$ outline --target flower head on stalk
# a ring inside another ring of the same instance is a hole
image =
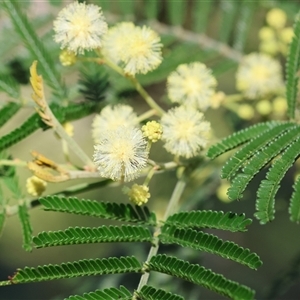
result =
[[[207,68],[204,64],[197,62],[187,64],[182,64],[178,66],[176,70],[169,75],[167,79],[167,86],[168,96],[172,102],[177,103],[184,105],[191,106],[197,109],[204,110],[211,106],[211,98],[215,92],[216,80],[213,76],[211,70]]]
[[[146,166],[148,158],[147,142],[146,142],[140,129],[122,126],[114,130],[109,130],[105,131],[100,135],[98,144],[96,144],[93,158],[96,165],[101,176],[118,181],[124,181],[126,182],[131,181],[138,177],[141,170]]]
[[[78,3],[77,1],[70,4],[60,11],[54,23],[54,29],[55,33],[54,38],[55,42],[60,43],[62,49],[66,49],[72,52],[83,54],[84,50],[92,50],[101,47],[102,43],[102,36],[107,32],[107,24],[105,21],[100,7],[92,4]]]
[[[137,116],[134,112],[132,107],[128,105],[123,104],[119,104],[114,106],[109,105],[103,108],[99,115],[98,113],[93,120],[92,127],[92,136],[95,143],[98,143],[102,132],[109,130],[114,130],[121,126],[134,128],[138,123]]]
[[[165,141],[165,147],[167,151],[177,156],[182,156],[186,158],[190,158],[199,154],[201,150],[207,146],[210,133],[210,123],[204,120],[204,114],[191,107],[179,106],[171,109],[162,117],[161,122],[163,129],[162,141]]]
[[[103,47],[103,54],[115,63],[120,65],[127,74],[134,75],[140,73],[145,74],[148,72],[153,70],[159,66],[162,60],[161,50],[162,46],[159,35],[147,26],[139,27],[130,22],[122,22],[111,28],[108,31],[104,38]]]
[[[280,63],[275,59],[265,54],[252,53],[244,57],[244,58],[240,65],[236,74],[236,85],[237,89],[250,99],[261,98],[266,96],[270,94],[275,94],[282,89],[283,85],[282,74]]]

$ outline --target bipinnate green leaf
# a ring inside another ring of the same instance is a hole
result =
[[[2,74],[4,73],[0,74],[0,90],[5,92],[7,94],[14,99],[19,99],[20,93],[20,87],[16,81],[13,77],[7,74]]]
[[[27,251],[31,251],[32,249],[32,229],[28,212],[28,208],[25,202],[23,203],[18,205],[18,214],[20,222],[22,227],[23,237],[23,248]]]
[[[37,248],[41,248],[62,245],[84,244],[91,243],[116,242],[152,242],[152,235],[149,229],[142,226],[125,225],[121,226],[104,226],[92,228],[88,227],[70,227],[65,230],[42,232],[32,239]]]
[[[288,107],[288,115],[291,119],[295,118],[295,113],[297,100],[298,88],[299,77],[300,61],[300,13],[298,13],[295,19],[294,28],[294,36],[290,45],[289,52],[287,57],[286,70],[286,95]]]
[[[245,300],[249,300],[254,298],[254,291],[247,287],[236,282],[226,279],[223,275],[214,273],[210,270],[203,267],[197,264],[191,264],[187,261],[181,260],[175,257],[164,255],[156,255],[151,258],[150,262],[147,263],[147,269],[150,271],[156,271],[162,273],[168,274],[172,276],[184,279],[195,284],[203,286],[215,292],[227,297],[238,300],[242,299]]]
[[[167,226],[175,226],[179,228],[187,228],[191,227],[198,228],[211,228],[224,230],[228,230],[232,232],[241,231],[247,231],[246,227],[252,223],[252,220],[248,218],[246,219],[244,214],[238,214],[230,212],[225,213],[221,211],[215,211],[207,210],[209,211],[202,210],[204,211],[198,211],[182,212],[171,215],[166,221],[165,224]]]
[[[193,2],[194,8],[192,11],[192,27],[195,32],[204,33],[208,27],[208,22],[210,14],[210,12],[214,3],[213,2],[215,1],[211,0],[206,0],[208,1],[197,1]]]
[[[203,251],[223,257],[247,266],[252,269],[256,269],[261,266],[262,262],[257,254],[252,252],[248,249],[243,248],[232,242],[223,240],[214,235],[191,229],[179,229],[174,226],[164,226],[162,229],[162,233],[160,236],[160,242],[167,244],[171,244],[175,243],[183,247],[187,247],[201,251]]]
[[[7,202],[6,197],[3,196],[3,193],[1,185],[0,186],[0,237],[2,234],[3,230],[6,219],[6,204]]]
[[[219,37],[217,38],[222,42],[228,44],[229,39],[234,27],[236,18],[235,18],[241,2],[221,0],[220,2],[221,10],[221,19],[220,26],[218,32]]]
[[[152,20],[157,19],[160,8],[161,1],[157,0],[153,0],[151,1],[146,1],[143,3],[144,7],[144,9],[143,13],[145,14],[146,18]]]
[[[17,113],[21,106],[18,104],[14,102],[9,102],[0,109],[0,127],[4,125],[7,121],[9,121],[12,116]]]
[[[281,152],[285,150],[295,139],[299,138],[300,134],[300,125],[295,125],[288,130],[275,138],[267,145],[261,149],[256,151],[256,152],[247,162],[241,173],[238,174],[232,181],[231,186],[228,190],[228,197],[232,200],[238,199],[242,198],[242,194],[245,189],[255,175],[268,163]]]
[[[57,211],[75,214],[91,216],[106,219],[116,220],[136,223],[154,225],[156,224],[156,219],[155,214],[149,212],[148,208],[144,207],[136,206],[134,207],[129,204],[119,204],[111,202],[100,202],[92,200],[79,199],[75,197],[60,197],[55,195],[53,196],[42,197],[38,199],[44,207],[45,211]]]
[[[85,293],[81,296],[77,295],[71,296],[65,299],[66,300],[117,300],[132,300],[132,293],[127,289],[123,286],[119,286],[121,287],[118,289],[113,287],[102,290],[97,290],[93,292]]]
[[[208,149],[207,156],[212,159],[213,159],[228,151],[237,147],[254,138],[265,131],[275,127],[280,124],[280,122],[270,121],[271,122],[260,123],[239,131],[223,139],[218,143],[212,146]]]
[[[99,69],[98,67],[95,71],[95,69],[89,68],[91,69],[86,69],[80,70],[80,78],[78,82],[80,86],[79,91],[89,103],[90,101],[94,102],[99,103],[105,98],[105,92],[107,89],[109,85],[107,72],[103,69]]]
[[[247,40],[248,34],[252,25],[252,19],[255,8],[258,2],[254,1],[250,1],[245,0],[241,1],[241,5],[239,9],[238,19],[235,23],[235,28],[234,37],[233,48],[239,51],[243,51]]]
[[[38,123],[40,119],[38,115],[36,114],[35,114],[30,117],[19,127],[15,129],[9,133],[1,137],[0,138],[0,152],[15,144],[28,136],[40,127]]]
[[[255,213],[255,217],[259,220],[261,224],[266,224],[274,219],[275,209],[275,196],[280,186],[280,182],[288,170],[293,164],[296,159],[299,155],[300,151],[300,140],[299,138],[291,144],[280,157],[273,164],[269,170],[266,176],[266,180],[262,180],[259,187],[257,192],[256,207],[257,212]]]
[[[293,186],[294,190],[292,196],[290,200],[289,211],[290,215],[290,219],[291,221],[299,223],[300,221],[300,176],[298,176]]]
[[[111,257],[107,259],[87,259],[71,262],[53,265],[49,264],[50,265],[39,266],[35,268],[30,267],[26,267],[23,269],[18,269],[15,274],[10,279],[11,284],[25,283],[36,282],[59,279],[86,276],[91,276],[107,274],[134,273],[138,273],[142,272],[142,266],[136,258],[131,256],[117,258],[115,257]]]
[[[145,285],[144,285],[140,291],[135,293],[140,297],[137,299],[144,300],[184,300],[184,298],[178,295],[174,294],[170,292],[166,292],[165,290],[161,289],[157,289],[151,286]]]
[[[248,159],[254,155],[264,147],[269,144],[272,140],[277,138],[279,135],[284,133],[290,129],[294,127],[295,123],[291,123],[282,123],[275,126],[268,130],[266,130],[258,135],[257,137],[251,140],[247,143],[230,158],[225,164],[222,169],[221,173],[221,177],[229,179],[233,177],[239,169],[243,167]]]
[[[50,53],[47,52],[45,46],[41,43],[41,39],[37,35],[31,24],[25,14],[21,10],[17,2],[12,0],[8,0],[1,3],[1,4],[9,16],[13,23],[16,31],[17,32],[32,55],[34,57],[38,60],[40,65],[42,69],[42,75],[53,91],[60,99],[65,99],[67,94],[66,88],[61,79],[60,73],[56,70],[55,65]]]
[[[136,1],[132,0],[129,0],[125,1],[119,0],[117,6],[118,4],[118,8],[120,11],[121,15],[125,16],[126,15],[132,15],[132,17],[135,13],[135,7]]]
[[[178,0],[174,1],[172,0],[168,0],[166,1],[168,18],[170,22],[172,25],[176,25],[178,26],[183,24],[186,16],[185,14],[186,10],[186,4],[187,4],[185,0]]]
[[[15,144],[24,139],[41,127],[44,131],[50,127],[44,123],[42,121],[37,113],[36,113],[31,116],[19,127],[15,129],[6,135],[0,137],[0,152]],[[67,107],[63,107],[54,103],[49,105],[52,111],[58,120],[58,121],[62,123],[78,119],[94,112],[97,103],[90,102],[92,103],[87,103],[71,104]]]

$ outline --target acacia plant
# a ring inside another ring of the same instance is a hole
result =
[[[88,276],[89,288],[70,291],[67,299],[155,299],[160,300],[201,299],[202,287],[231,299],[255,299],[255,290],[205,266],[205,252],[256,270],[263,264],[259,255],[231,240],[227,232],[244,233],[252,222],[244,213],[214,210],[213,202],[241,199],[248,185],[263,168],[269,168],[257,190],[254,216],[262,225],[274,220],[276,194],[285,175],[300,155],[300,128],[298,122],[298,80],[300,61],[300,19],[295,13],[298,4],[282,1],[138,1],[101,1],[71,2],[53,1],[45,2],[47,13],[33,17],[31,4],[6,0],[0,3],[4,21],[1,35],[13,38],[1,41],[0,54],[4,59],[0,71],[1,106],[0,124],[5,130],[0,138],[1,196],[0,227],[2,231],[8,218],[18,216],[22,229],[24,250],[34,253],[38,248],[71,246],[75,248],[77,244],[110,243],[130,245],[107,257],[91,258],[86,250],[82,259],[54,264],[45,257],[45,265],[21,267],[0,282],[2,286]],[[57,213],[72,214],[112,221],[97,227],[70,226],[66,229],[39,232],[39,228],[32,228],[31,209],[38,209]],[[41,152],[38,145],[26,143],[26,139],[33,134],[42,136],[52,130],[62,146],[46,154]],[[290,221],[299,223],[300,218],[300,177],[296,177],[289,203]],[[117,286],[94,285],[93,276],[123,274],[124,284]],[[80,125],[80,131],[94,144],[87,147],[78,141],[72,122],[87,116],[91,126]],[[23,110],[32,112],[28,118],[14,129],[6,130],[4,125],[12,123],[16,114]],[[232,134],[221,140],[217,138],[218,119],[227,119]],[[158,192],[161,185],[174,185],[173,190],[165,202]],[[251,19],[263,14],[263,26],[252,28]],[[249,34],[256,31],[255,47],[248,47]],[[107,188],[121,191],[122,199],[111,197]],[[192,283],[182,290],[171,284],[184,281]],[[54,193],[50,188],[64,182],[68,184]],[[229,86],[228,79],[235,83],[235,93],[231,95]],[[274,297],[283,279],[268,293]],[[18,177],[22,171],[29,175],[26,182]],[[220,155],[236,148],[236,152],[225,157]],[[22,140],[22,148],[17,155],[14,150]],[[80,196],[93,190],[94,198]],[[216,34],[212,28],[216,22],[220,25]],[[219,179],[219,168],[222,164],[221,175],[228,183]],[[23,89],[32,89],[31,98]],[[169,275],[169,280],[162,279],[161,273]],[[232,74],[224,82],[223,74]],[[218,229],[226,232],[221,239]],[[192,285],[199,286],[195,295]],[[59,162],[59,152],[65,161]],[[16,58],[11,59],[11,53],[16,53]],[[33,158],[27,162],[29,152]],[[294,28],[288,25],[294,21]]]

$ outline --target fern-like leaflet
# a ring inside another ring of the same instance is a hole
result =
[[[101,291],[102,290],[96,290],[98,291],[83,294],[83,296],[75,295],[77,296],[71,296],[64,300],[95,300],[93,299],[102,300],[131,300],[132,296],[131,292],[127,290],[124,286],[122,286],[118,289],[114,288],[105,289]]]
[[[148,270],[156,271],[167,274],[177,277],[182,278],[186,280],[205,287],[220,294],[228,297],[232,299],[252,299],[254,295],[254,291],[248,288],[233,281],[227,279],[223,276],[196,264],[191,264],[188,262],[178,259],[175,257],[164,255],[157,255],[152,257],[149,263],[147,263]]]
[[[296,105],[298,89],[299,76],[298,72],[300,67],[300,13],[296,17],[294,27],[294,36],[290,45],[288,57],[286,67],[287,80],[286,89],[286,93],[288,108],[288,114],[290,118],[294,118],[295,116]]]
[[[162,229],[162,234],[160,237],[162,243],[170,244],[173,243],[178,244],[184,247],[190,247],[190,248],[218,255],[225,258],[232,260],[247,266],[253,269],[257,269],[262,263],[260,259],[257,254],[251,253],[249,249],[245,249],[232,242],[224,241],[216,236],[212,234],[203,233],[203,232],[190,229],[179,229],[173,226],[172,227],[166,226]]]
[[[274,219],[275,207],[275,196],[280,186],[280,182],[285,174],[288,170],[293,164],[295,160],[299,155],[300,151],[300,140],[299,138],[291,144],[282,155],[279,159],[276,160],[268,172],[265,180],[262,181],[257,192],[257,196],[256,207],[257,211],[255,215],[260,221],[260,223],[264,224]]]
[[[295,182],[293,187],[294,189],[290,202],[289,210],[290,216],[291,221],[299,223],[300,221],[300,176],[298,176]]]
[[[123,221],[146,224],[156,224],[156,219],[155,214],[149,212],[147,207],[142,208],[138,206],[134,208],[130,205],[119,204],[107,202],[99,202],[90,200],[80,199],[73,197],[65,198],[67,197],[49,196],[38,199],[44,206],[45,210],[54,211],[66,212],[75,214],[92,216],[107,219]]]
[[[38,234],[38,236],[34,237],[33,240],[37,248],[56,246],[61,245],[84,244],[90,243],[113,242],[152,242],[152,235],[149,229],[145,228],[141,226],[126,226],[124,225],[120,227],[118,226],[103,226],[94,228],[84,227],[70,227],[69,229],[51,232],[42,232]]]

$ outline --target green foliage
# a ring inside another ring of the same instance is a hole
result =
[[[235,25],[235,19],[240,3],[231,1],[222,0],[221,3],[221,9],[222,15],[221,20],[220,27],[218,32],[220,41],[226,43],[229,41],[230,35]]]
[[[38,60],[41,67],[43,75],[47,83],[52,87],[53,91],[61,100],[66,98],[66,89],[61,79],[59,72],[55,68],[55,64],[50,54],[46,50],[44,46],[41,42],[30,22],[28,20],[26,16],[21,10],[17,3],[11,0],[3,1],[1,4],[9,16],[13,23],[16,31],[20,36],[24,43],[32,54],[33,58],[34,57]]]
[[[38,198],[46,211],[55,211],[90,216],[106,219],[137,223],[142,225],[101,226],[93,228],[87,227],[70,227],[65,230],[42,232],[32,239],[37,248],[70,245],[109,242],[150,242],[155,250],[157,243],[170,244],[178,244],[184,247],[188,247],[198,251],[203,251],[229,259],[255,269],[261,265],[261,261],[257,255],[232,242],[224,241],[213,235],[193,230],[192,228],[213,228],[234,231],[245,231],[251,220],[242,215],[212,211],[195,211],[178,213],[169,217],[158,232],[157,229],[156,216],[145,207],[127,205],[107,202],[100,202],[72,197],[52,196]],[[73,262],[63,263],[59,265],[48,265],[31,268],[18,269],[15,275],[8,281],[0,283],[0,285],[7,285],[17,283],[23,283],[74,277],[133,272],[138,273],[143,272],[156,271],[185,279],[191,282],[205,287],[220,294],[236,299],[253,299],[253,292],[248,288],[227,279],[222,275],[213,272],[199,265],[193,265],[188,262],[164,255],[157,255],[146,261],[142,266],[135,257],[84,260]],[[166,299],[179,300],[183,297],[149,286],[145,286],[135,292],[139,299],[159,300]],[[110,299],[106,294],[110,295],[111,299],[127,299],[129,291],[109,289],[102,291],[97,291],[79,296],[73,296],[67,299]]]
[[[175,277],[182,278],[195,284],[204,286],[209,289],[232,299],[253,299],[254,295],[254,291],[248,288],[233,281],[227,279],[223,276],[215,273],[210,270],[196,264],[191,264],[188,262],[172,257],[165,255],[157,255],[152,257],[150,261],[147,265],[149,270],[163,273],[171,275]]]
[[[13,115],[17,113],[20,108],[20,104],[19,106],[18,104],[13,102],[9,102],[0,109],[0,127],[4,125]]]
[[[148,228],[144,228],[143,226],[126,226],[124,225],[120,227],[118,226],[103,226],[95,228],[83,227],[71,227],[63,231],[62,230],[51,232],[42,232],[37,235],[39,236],[32,238],[37,248],[41,248],[55,246],[78,244],[94,243],[115,242],[152,242],[152,235]]]
[[[121,286],[120,289],[112,288],[102,290],[104,291],[98,290],[94,292],[86,293],[82,296],[71,296],[65,300],[96,300],[94,299],[101,300],[128,300],[132,299],[132,295],[125,287]]]
[[[243,168],[242,173],[239,174],[233,179],[232,184],[228,191],[228,196],[232,199],[238,199],[242,197],[242,193],[245,189],[253,177],[270,161],[275,157],[282,151],[289,146],[292,141],[298,137],[299,133],[299,126],[295,126],[290,129],[290,131],[284,132],[277,138],[274,138],[267,146],[262,148],[261,151],[255,153],[248,161],[247,165]]]
[[[118,258],[114,257],[111,257],[107,259],[87,259],[71,262],[53,265],[49,264],[50,265],[39,266],[36,268],[32,268],[26,267],[23,269],[18,269],[16,273],[10,280],[7,284],[38,282],[48,280],[49,280],[78,277],[81,276],[85,276],[109,274],[117,274],[130,272],[141,273],[141,264],[133,257],[122,257]]]
[[[291,221],[299,223],[300,219],[300,200],[299,202],[300,196],[300,176],[298,176],[293,187],[294,189],[290,202],[289,210],[290,216]]]
[[[93,72],[87,72],[87,70],[82,70],[81,73],[81,78],[78,83],[82,86],[79,90],[80,93],[83,94],[84,98],[89,101],[98,102],[98,103],[104,99],[104,93],[106,90],[108,86],[108,75],[102,71],[96,70]]]
[[[30,117],[18,128],[5,135],[0,138],[0,151],[2,151],[15,144],[25,138],[31,134],[36,130],[39,128],[38,122],[40,119],[38,115],[39,114],[35,114]]]
[[[212,159],[213,159],[230,150],[235,148],[257,136],[257,135],[275,127],[281,123],[272,121],[271,122],[261,123],[254,125],[249,128],[244,129],[237,132],[223,139],[218,143],[212,146],[208,149],[207,156]]]
[[[158,0],[152,0],[150,1],[145,1],[144,4],[145,10],[144,8],[144,13],[146,18],[152,20],[150,19],[155,19],[159,12],[158,10],[159,8],[160,1]]]
[[[54,211],[65,212],[75,214],[84,215],[107,219],[123,221],[136,223],[143,224],[147,224],[152,225],[156,223],[156,218],[154,214],[149,212],[147,207],[142,208],[138,206],[133,207],[129,204],[126,205],[121,203],[121,204],[106,202],[99,202],[90,200],[80,199],[73,197],[65,198],[67,197],[50,196],[39,198],[39,200],[46,211]]]
[[[139,297],[138,299],[143,300],[184,300],[184,298],[178,295],[167,292],[161,289],[157,289],[151,286],[144,285],[141,291],[136,293]]]
[[[247,142],[241,149],[236,152],[224,166],[222,169],[221,177],[224,178],[231,179],[241,167],[243,167],[246,161],[256,153],[256,152],[264,147],[269,146],[269,144],[272,140],[277,138],[277,136],[283,133],[287,130],[293,127],[294,123],[284,123],[265,131],[261,133],[255,138]]]
[[[205,32],[209,18],[211,9],[212,9],[213,4],[214,0],[209,0],[205,1],[198,1],[194,2],[195,9],[192,12],[193,20],[192,21],[194,31],[197,32],[201,33]]]
[[[18,205],[18,214],[20,222],[22,227],[23,237],[23,248],[27,251],[31,251],[32,249],[32,229],[28,212],[28,208],[25,202],[23,203]]]
[[[256,207],[257,213],[256,211],[255,216],[259,219],[261,224],[265,224],[265,223],[273,220],[275,211],[275,196],[280,186],[280,182],[288,170],[293,164],[296,159],[299,155],[300,151],[300,140],[299,138],[295,141],[291,141],[291,145],[286,149],[279,159],[276,160],[272,165],[267,174],[266,179],[261,182],[257,193]]]
[[[39,114],[35,113],[30,117],[20,126],[4,136],[0,137],[0,151],[2,151],[26,138],[27,137],[41,127],[44,131],[50,127],[41,121]],[[90,113],[94,111],[97,104],[92,102],[88,103],[70,104],[69,106],[65,107],[58,105],[55,103],[51,104],[50,107],[53,111],[54,114],[61,123],[62,123],[78,119],[90,114]]]
[[[241,5],[239,9],[239,14],[238,19],[235,25],[235,30],[234,37],[233,48],[239,51],[243,51],[245,47],[246,40],[252,24],[252,18],[254,13],[254,9],[255,9],[258,3],[258,2],[254,1],[250,1],[245,0],[241,1]]]
[[[185,228],[191,227],[196,228],[200,228],[202,227],[207,228],[211,228],[224,230],[228,230],[233,232],[240,231],[247,231],[246,227],[252,223],[252,219],[245,219],[245,215],[243,214],[238,215],[234,213],[230,212],[225,213],[221,211],[193,211],[189,212],[182,212],[174,214],[166,220],[165,225],[176,226],[176,227]]]
[[[295,112],[297,99],[298,89],[299,76],[298,72],[300,67],[300,14],[298,14],[295,21],[294,28],[294,36],[290,46],[289,51],[286,67],[286,76],[287,80],[286,87],[286,95],[288,107],[288,115],[291,119],[295,117]]]
[[[259,128],[261,124],[253,126],[247,129],[232,135],[211,148],[208,152],[208,156],[215,157],[243,143],[245,145],[233,155],[225,164],[222,169],[222,178],[232,179],[231,186],[228,190],[228,196],[232,200],[241,198],[243,192],[254,176],[266,165],[271,162],[271,166],[266,176],[266,180],[262,180],[257,192],[256,209],[255,217],[263,224],[273,220],[275,211],[275,196],[280,186],[280,183],[286,173],[300,154],[299,145],[299,125],[291,122],[275,123],[271,122],[264,125],[272,125],[268,128],[263,126],[261,132],[251,135],[251,139],[246,139],[245,134],[249,131],[254,133]],[[292,214],[297,213],[298,202],[293,196],[290,212]],[[297,220],[294,215],[290,220]],[[275,157],[274,161],[270,161]]]
[[[0,237],[2,234],[6,219],[6,204],[7,200],[4,198],[2,188],[0,184]]]
[[[184,0],[178,0],[176,1],[168,0],[166,2],[167,4],[167,8],[168,18],[171,24],[176,26],[181,25],[184,23],[185,18],[186,6],[187,2]]]
[[[20,94],[20,88],[17,83],[12,76],[10,76],[7,74],[0,74],[0,90],[3,91],[13,98],[16,99],[18,99]]]
[[[257,254],[251,253],[249,249],[245,249],[232,242],[224,241],[216,236],[212,234],[203,233],[203,232],[190,229],[179,229],[174,226],[164,226],[162,230],[162,234],[160,237],[162,243],[170,244],[173,243],[178,244],[184,247],[187,247],[201,251],[205,251],[209,253],[215,254],[220,256],[237,262],[247,266],[252,269],[256,269],[261,266],[262,262]]]

